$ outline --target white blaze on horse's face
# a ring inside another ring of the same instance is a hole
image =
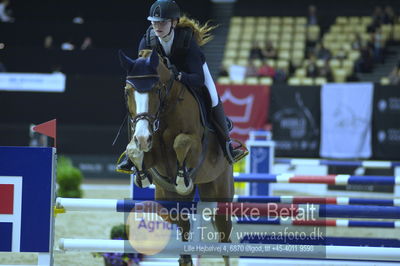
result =
[[[139,148],[140,151],[147,152],[151,149],[152,144],[151,137],[151,133],[149,129],[149,121],[145,119],[139,119],[136,124],[134,136],[134,140]],[[143,113],[147,113],[149,108],[149,97],[148,93],[140,93],[136,91],[134,93],[136,105],[136,113],[138,114]]]

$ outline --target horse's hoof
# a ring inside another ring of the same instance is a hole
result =
[[[189,194],[193,191],[194,186],[192,181],[191,178],[186,177],[188,178],[186,179],[189,181],[185,182],[185,177],[180,176],[178,175],[176,179],[176,192],[181,195],[184,196],[185,196]]]
[[[179,265],[180,266],[193,266],[193,262],[192,259],[190,255],[181,255],[179,261],[178,259]]]
[[[152,183],[151,177],[149,175],[146,171],[137,171],[136,175],[135,176],[134,181],[135,185],[141,188],[145,188],[149,187]]]

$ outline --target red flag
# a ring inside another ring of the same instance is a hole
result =
[[[56,119],[54,119],[38,125],[37,125],[34,127],[33,128],[34,131],[45,135],[50,137],[54,138],[54,146],[56,146]]]

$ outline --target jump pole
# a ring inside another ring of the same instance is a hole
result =
[[[235,182],[246,182],[269,183],[297,183],[318,184],[341,185],[355,184],[360,185],[390,185],[388,186],[400,185],[400,176],[362,176],[340,175],[312,176],[297,176],[293,174],[282,174],[278,175],[272,174],[244,173],[235,174]]]
[[[302,196],[247,196],[235,195],[234,200],[236,202],[248,202],[269,203],[304,204],[309,203],[320,204],[355,205],[366,205],[389,206],[400,206],[400,198],[361,198],[339,197],[324,197]]]
[[[251,257],[272,257],[277,258],[281,257],[286,258],[310,258],[333,259],[369,260],[378,261],[400,261],[400,248],[364,247],[338,246],[312,246],[311,252],[299,251],[294,247],[290,249],[279,249],[283,245],[265,244],[231,243],[191,242],[186,243],[180,242],[174,242],[158,254],[163,255],[176,255],[181,254],[238,257],[242,256]],[[123,240],[82,239],[60,239],[59,244],[60,250],[67,251],[100,252],[137,253],[139,252],[130,245],[129,241]]]
[[[194,213],[205,208],[209,208],[213,214],[228,215],[245,215],[254,210],[258,211],[260,216],[276,216],[285,210],[286,216],[296,217],[300,213],[308,217],[319,218],[364,218],[377,219],[400,219],[400,207],[384,206],[335,205],[293,204],[260,203],[216,202],[182,202],[160,201],[153,201],[160,204],[169,211],[171,210],[179,212],[185,209],[185,213]],[[57,208],[67,211],[88,211],[90,210],[118,212],[130,212],[136,207],[143,208],[143,201],[133,200],[78,199],[62,198],[57,198],[56,203]]]
[[[337,219],[326,219],[310,220],[292,219],[270,218],[260,217],[257,219],[241,218],[239,217],[236,222],[238,224],[266,225],[280,225],[303,226],[308,226],[331,227],[351,227],[374,228],[400,228],[400,221],[371,221],[359,220]]]
[[[367,168],[384,169],[388,169],[400,166],[400,161],[384,161],[372,160],[358,161],[336,160],[312,159],[287,158],[275,158],[275,164],[288,164],[294,166],[304,165],[311,166],[319,166],[323,165],[330,166],[343,166],[362,167]]]

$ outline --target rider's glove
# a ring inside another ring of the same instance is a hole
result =
[[[174,77],[174,79],[179,81],[181,79],[182,75],[182,73],[178,71],[178,70],[175,65],[171,65],[170,69],[172,74]]]

